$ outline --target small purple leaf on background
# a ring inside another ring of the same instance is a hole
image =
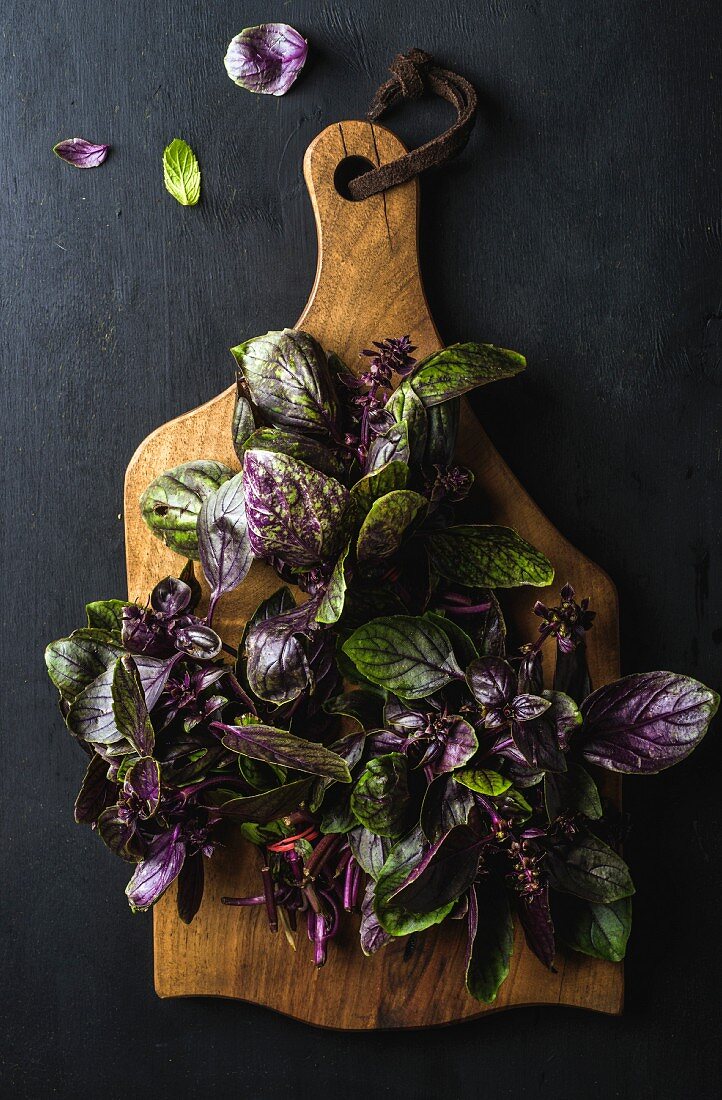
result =
[[[292,27],[283,23],[270,23],[244,29],[231,41],[225,59],[225,65],[228,75],[238,86],[255,93],[271,94],[277,96],[285,94],[295,81],[306,61],[308,45],[305,39]]]
[[[78,168],[93,168],[101,165],[107,157],[111,146],[104,144],[95,144],[81,138],[63,139],[53,147],[53,152],[62,160]]]

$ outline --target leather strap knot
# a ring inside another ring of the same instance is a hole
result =
[[[369,171],[349,182],[349,189],[354,199],[364,199],[407,181],[428,168],[442,163],[459,153],[466,144],[474,125],[477,108],[477,94],[471,83],[459,74],[436,66],[432,57],[420,49],[414,48],[406,54],[398,54],[389,67],[393,77],[379,88],[366,117],[373,122],[389,109],[405,99],[419,99],[427,90],[444,98],[456,108],[457,120],[447,131],[396,160]]]

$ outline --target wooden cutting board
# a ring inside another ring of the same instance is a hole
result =
[[[491,1010],[470,998],[463,987],[465,922],[451,922],[386,947],[368,960],[358,947],[357,918],[350,919],[330,948],[328,965],[316,971],[305,936],[299,936],[298,950],[293,953],[282,934],[271,935],[260,911],[222,906],[220,896],[257,894],[258,876],[256,851],[240,841],[218,851],[206,865],[206,890],[202,906],[191,927],[176,918],[174,887],[154,909],[155,987],[160,997],[207,995],[236,998],[268,1007],[319,1026],[347,1029],[423,1027],[479,1017],[487,1012],[519,1005],[563,1004],[619,1014],[623,1003],[622,965],[560,952],[556,973],[547,972],[526,947],[517,929],[511,972]],[[417,245],[418,186],[415,180],[362,202],[347,201],[335,188],[336,167],[349,156],[363,157],[376,166],[404,154],[403,144],[384,127],[351,120],[328,127],[310,144],[303,166],[318,229],[318,268],[308,303],[296,324],[357,368],[359,351],[373,340],[409,333],[421,357],[443,346],[426,301],[420,278]],[[595,687],[619,676],[617,592],[607,575],[561,537],[523,489],[464,404],[457,457],[475,472],[478,519],[512,526],[549,556],[557,573],[554,588],[541,592],[524,589],[513,597],[510,615],[521,637],[534,638],[539,623],[528,610],[535,597],[554,602],[560,586],[568,579],[581,595],[588,595],[599,614],[589,637],[589,665]],[[137,500],[150,481],[168,468],[195,458],[210,458],[238,467],[229,436],[235,389],[233,385],[218,397],[157,429],[137,448],[126,473],[125,520],[129,596],[144,601],[158,579],[181,568],[182,560],[149,533],[140,516]],[[257,562],[239,590],[221,603],[215,623],[232,644],[249,614],[280,583],[269,567]],[[614,779],[604,790],[619,800],[619,787]],[[238,332],[239,341],[257,334]]]

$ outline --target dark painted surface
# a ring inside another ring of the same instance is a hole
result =
[[[43,643],[78,625],[86,599],[123,594],[122,472],[136,445],[153,427],[220,391],[231,379],[230,343],[296,319],[313,278],[316,239],[299,163],[307,143],[328,121],[361,115],[392,54],[419,44],[474,79],[486,110],[464,158],[424,183],[423,264],[432,310],[446,339],[486,339],[524,350],[531,364],[525,377],[483,393],[479,413],[510,464],[556,524],[612,574],[620,589],[625,670],[672,667],[720,687],[722,653],[720,447],[722,374],[719,7],[714,0],[592,0],[316,3],[142,2],[5,2],[0,13],[2,60],[0,186],[4,628],[2,632],[1,903],[3,1085],[22,1097],[237,1096],[460,1098],[505,1096],[705,1098],[719,1095],[720,882],[719,728],[690,762],[665,776],[625,784],[634,826],[627,851],[639,887],[624,1019],[604,1019],[570,1011],[526,1010],[430,1034],[325,1035],[241,1003],[159,1002],[151,990],[151,921],[128,913],[122,891],[127,872],[70,815],[83,764],[63,730],[42,665]],[[303,79],[286,99],[254,98],[231,85],[222,65],[226,44],[241,27],[266,18],[286,18],[312,39],[313,55]],[[159,154],[174,135],[191,141],[205,171],[202,204],[183,210],[163,191]],[[82,174],[51,155],[55,141],[73,134],[113,143],[106,166]],[[390,121],[408,141],[417,142],[449,118],[447,109],[416,106]]]

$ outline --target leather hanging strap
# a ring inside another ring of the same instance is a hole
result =
[[[470,82],[455,72],[438,67],[430,56],[420,49],[413,49],[406,54],[398,54],[390,66],[391,78],[379,88],[367,115],[370,122],[378,119],[390,108],[402,101],[418,99],[427,91],[444,98],[456,108],[457,119],[448,130],[398,159],[371,170],[355,178],[347,185],[354,199],[364,199],[407,181],[428,168],[441,164],[459,153],[466,144],[474,125],[477,108],[477,94]]]

